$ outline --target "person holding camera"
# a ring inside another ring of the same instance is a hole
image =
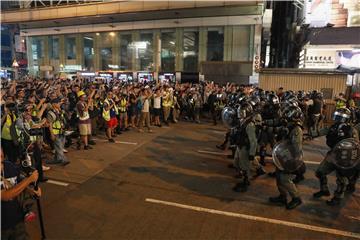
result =
[[[38,113],[36,118],[32,116],[33,109],[33,105],[30,104],[25,107],[25,111],[22,115],[25,130],[29,133],[28,139],[31,149],[33,153],[33,157],[35,161],[35,167],[39,173],[39,181],[44,182],[48,179],[43,175],[43,171],[47,171],[50,170],[50,167],[44,166],[42,163],[41,153],[42,149],[42,139],[44,135],[44,127],[48,126],[47,120],[45,118],[40,121],[41,118],[47,106],[43,105],[40,111]]]
[[[12,102],[11,103],[7,103],[4,108],[4,111],[1,120],[1,146],[3,147],[4,153],[8,160],[14,163],[16,163],[18,156],[18,136],[15,124],[17,118],[16,115],[16,104]]]
[[[63,112],[61,108],[61,102],[60,98],[56,98],[51,100],[51,108],[48,112],[47,115],[47,119],[49,123],[50,135],[51,140],[53,141],[54,145],[55,152],[54,159],[50,161],[46,161],[46,163],[51,164],[60,164],[64,166],[70,163],[64,154],[65,134],[64,136],[65,130],[64,132],[65,124],[65,117]]]
[[[28,192],[33,195],[40,197],[41,195],[41,189],[34,190],[33,188],[30,188],[30,184],[35,183],[38,178],[38,173],[36,170],[32,172],[30,176],[21,180],[20,177],[20,173],[17,167],[11,162],[4,159],[3,149],[1,149],[1,199],[1,238],[5,240],[10,240],[14,239],[19,240],[23,240],[30,239],[26,231],[24,220],[24,211],[22,205],[18,199],[21,194]]]

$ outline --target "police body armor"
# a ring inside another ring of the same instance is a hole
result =
[[[248,151],[250,148],[250,141],[246,131],[248,124],[253,123],[255,124],[253,118],[253,116],[250,117],[244,120],[244,122],[237,128],[233,131],[233,135],[230,135],[231,142],[232,142],[240,148],[245,147]],[[258,142],[259,140],[259,136],[261,136],[260,130],[261,132],[261,127],[256,125],[256,134]]]
[[[349,124],[345,123],[337,123],[333,125],[332,125],[327,135],[326,136],[326,143],[331,149],[335,147],[335,145],[341,141],[342,140],[348,138],[352,138],[354,129]]]

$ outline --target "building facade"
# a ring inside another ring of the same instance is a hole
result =
[[[192,1],[179,2],[167,1],[160,2],[142,1],[112,1],[66,6],[54,6],[24,9],[20,10],[25,16],[18,18],[8,10],[2,17],[3,22],[20,24],[21,35],[26,37],[28,64],[29,74],[46,77],[56,76],[61,72],[88,71],[149,71],[157,73],[162,72],[198,72],[202,69],[201,65],[207,62],[222,62],[221,67],[228,62],[246,66],[247,70],[234,74],[225,70],[223,77],[230,76],[244,80],[256,76],[255,61],[260,55],[262,15],[263,7],[262,2]]]

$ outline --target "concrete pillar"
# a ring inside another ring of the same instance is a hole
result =
[[[224,29],[224,56],[223,60],[226,61],[232,61],[232,52],[233,34],[233,26],[225,26]]]
[[[96,33],[94,37],[94,68],[95,71],[99,71],[100,69],[100,46],[101,38],[100,34]]]
[[[27,36],[26,39],[26,45],[27,55],[28,67],[29,73],[31,76],[35,76],[34,65],[32,50],[32,37]]]
[[[42,39],[44,43],[44,47],[43,51],[44,51],[42,64],[47,66],[50,65],[49,56],[49,41],[48,36],[43,36]]]
[[[133,70],[138,71],[140,70],[140,64],[138,56],[138,51],[135,46],[134,49],[132,59],[132,64]],[[140,32],[137,30],[132,32],[132,40],[134,43],[138,42],[140,39]],[[133,44],[135,45],[137,44]]]
[[[175,43],[176,48],[175,63],[175,71],[183,71],[184,63],[183,59],[183,55],[184,49],[183,51],[184,39],[184,32],[183,28],[176,28],[176,39]]]
[[[205,27],[200,27],[199,30],[199,55],[198,59],[199,65],[199,70],[201,67],[201,63],[202,61],[206,61],[207,55],[207,28]]]
[[[119,32],[115,32],[115,36],[113,36],[112,47],[112,64],[120,66],[120,36]]]
[[[254,55],[254,34],[255,30],[254,29],[254,25],[252,25],[250,26],[249,39],[249,45],[248,60],[251,61],[252,61],[252,59]]]
[[[84,66],[84,53],[83,48],[84,50],[83,36],[80,32],[79,34],[76,34],[76,65],[81,65],[82,69]]]
[[[64,35],[60,35],[59,38],[59,65],[65,65],[66,61],[66,56],[65,41],[65,37]]]
[[[161,67],[161,33],[159,29],[157,29],[153,31],[153,56],[154,68],[153,70],[158,73],[160,71]]]

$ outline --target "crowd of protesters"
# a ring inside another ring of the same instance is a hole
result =
[[[19,142],[23,141],[24,135],[31,144],[30,151],[34,154],[34,158],[40,160],[43,149],[53,151],[53,158],[46,160],[41,170],[46,170],[50,169],[45,164],[54,164],[67,165],[69,161],[66,156],[66,147],[73,145],[79,150],[87,150],[92,149],[96,142],[91,137],[105,131],[109,143],[115,143],[114,138],[125,131],[151,132],[156,128],[176,123],[180,120],[190,121],[199,124],[202,115],[207,114],[216,125],[220,117],[222,109],[226,103],[228,93],[238,91],[240,86],[233,84],[228,84],[224,86],[208,82],[204,82],[200,84],[184,83],[124,83],[119,80],[93,79],[57,79],[47,80],[29,77],[19,81],[12,81],[2,80],[1,96],[2,126],[1,144],[6,158],[13,163],[18,162],[22,151]],[[21,134],[23,129],[26,134]]]

